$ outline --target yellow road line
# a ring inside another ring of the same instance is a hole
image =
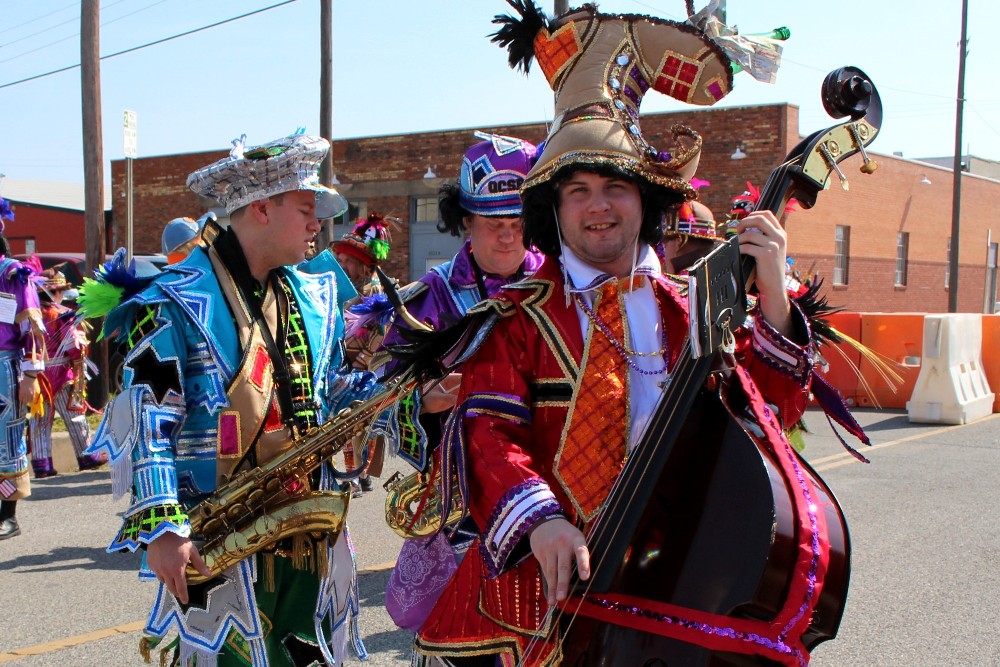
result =
[[[985,421],[1000,418],[1000,413],[995,413],[970,424],[964,424],[952,425],[873,445],[872,447],[862,447],[858,450],[863,454],[867,454],[868,452],[934,436],[975,424],[979,424]],[[818,472],[834,469],[852,463],[861,463],[847,451],[808,461]]]
[[[0,653],[0,663],[5,663],[32,656],[45,654],[82,645],[115,636],[140,631],[145,627],[145,621],[137,621],[135,622],[86,633],[33,646],[16,649],[6,652]],[[395,566],[395,560],[374,565],[358,571],[359,576],[385,571]]]
[[[135,622],[24,648],[16,649],[10,652],[0,653],[0,663],[9,662],[23,658],[52,652],[96,641],[121,634],[125,634],[142,630],[145,624],[144,620]],[[964,427],[971,424],[961,424],[944,427],[863,448],[863,453],[930,437]],[[819,472],[831,470],[857,461],[848,451],[810,461],[811,465]],[[358,571],[359,576],[384,571],[394,567],[395,561],[377,564]],[[978,424],[986,420],[1000,418],[1000,413],[996,413],[974,423]]]
[[[4,653],[0,653],[0,663],[8,662],[31,656],[39,655],[73,647],[111,637],[141,630],[145,624],[144,620],[136,622],[105,629],[99,630],[33,646],[17,649]]]

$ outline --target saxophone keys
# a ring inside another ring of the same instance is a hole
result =
[[[245,535],[241,532],[234,532],[226,536],[224,543],[225,551],[231,553],[235,552],[240,554],[244,553],[249,546],[249,541]]]
[[[254,525],[254,529],[257,535],[265,536],[273,536],[278,530],[280,526],[280,522],[269,515],[263,515],[257,519]]]
[[[245,516],[248,512],[247,508],[244,504],[236,503],[229,507],[227,511],[227,516],[234,521],[239,519]]]
[[[253,490],[248,494],[247,499],[247,505],[254,507],[261,505],[265,496],[265,492],[259,488]]]
[[[209,537],[218,533],[223,526],[222,520],[218,518],[214,518],[205,522],[200,531],[204,537]]]

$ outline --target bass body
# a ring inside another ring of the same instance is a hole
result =
[[[800,555],[798,481],[790,483],[782,474],[781,453],[774,452],[748,413],[744,398],[724,383],[717,391],[701,390],[666,458],[664,471],[640,517],[631,545],[604,590],[588,589],[585,598],[607,606],[609,600],[646,599],[664,604],[662,608],[647,607],[638,613],[656,617],[691,618],[689,610],[713,616],[721,632],[728,628],[722,617],[772,622],[782,613]],[[611,667],[615,665],[709,667],[754,667],[783,664],[762,655],[717,650],[633,628],[611,624],[584,614],[565,621],[562,664],[574,667]],[[828,559],[822,589],[802,641],[807,649],[835,636],[843,614],[850,569],[849,536],[844,514],[828,486],[800,457],[792,454],[823,516]]]

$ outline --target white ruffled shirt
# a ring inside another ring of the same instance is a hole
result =
[[[638,443],[663,393],[663,383],[667,379],[665,355],[650,356],[630,356],[629,360],[639,368],[652,374],[640,373],[629,364],[628,391],[630,421],[628,442],[630,450]],[[658,303],[649,277],[640,287],[623,295],[627,322],[626,345],[629,349],[642,353],[656,352],[664,346],[663,326]],[[567,247],[563,244],[561,261],[572,284],[565,286],[570,294],[578,294],[592,309],[595,297],[602,285],[614,276],[599,271],[582,261]],[[639,244],[636,275],[658,277],[662,273],[659,259],[652,248],[645,244]],[[584,340],[592,326],[590,319],[578,302],[576,308]]]

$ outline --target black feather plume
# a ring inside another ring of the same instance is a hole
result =
[[[408,343],[388,346],[387,350],[396,362],[392,366],[391,377],[397,377],[405,373],[413,375],[421,384],[445,377],[455,366],[454,360],[462,356],[465,347],[464,342],[481,327],[484,316],[483,312],[472,315],[467,315],[453,325],[443,329],[428,331],[419,331],[403,327],[399,327],[399,333]]]
[[[800,296],[795,297],[795,301],[809,321],[812,331],[813,341],[818,345],[829,343],[840,343],[844,340],[837,331],[826,321],[826,316],[843,311],[842,308],[829,305],[827,296],[819,294],[823,284],[823,279],[817,278],[806,284],[808,290]]]
[[[534,56],[534,40],[539,31],[548,27],[548,21],[533,0],[507,0],[508,4],[519,14],[520,18],[509,15],[496,15],[492,22],[501,27],[494,33],[490,35],[491,41],[508,50],[508,62],[511,69],[520,69],[527,75]]]

